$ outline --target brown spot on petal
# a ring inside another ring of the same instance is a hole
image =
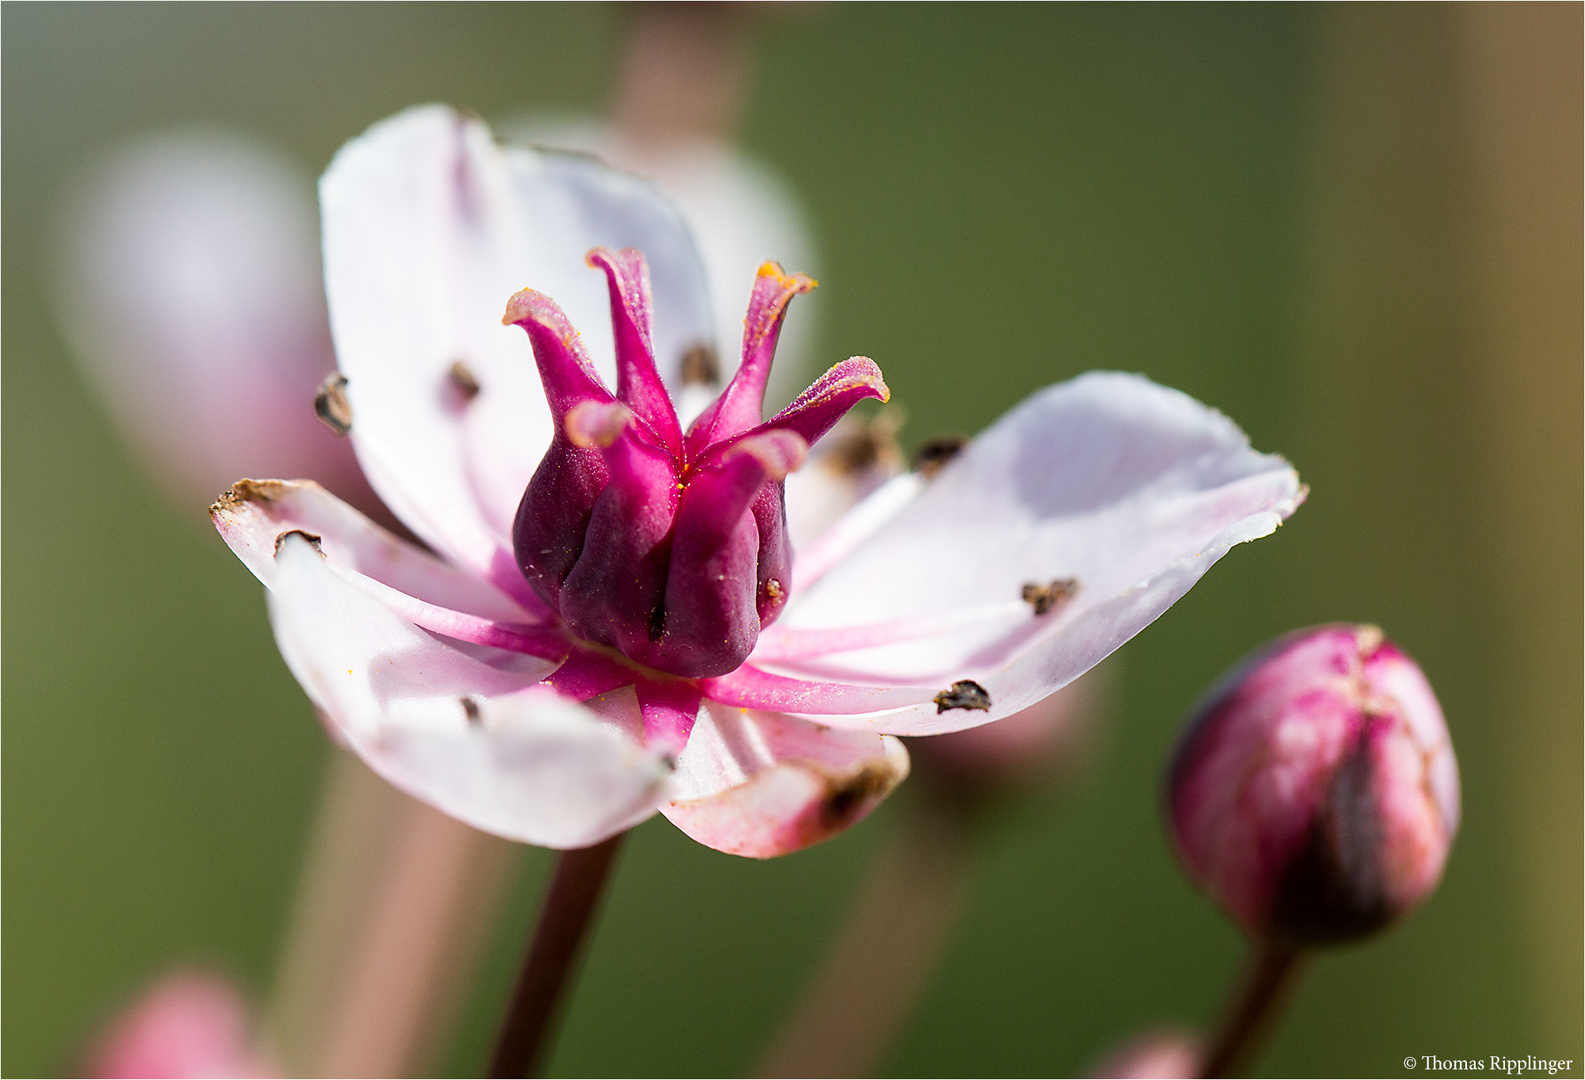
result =
[[[480,393],[481,387],[477,379],[461,358],[453,361],[448,370],[447,377],[449,384],[465,402],[470,402]]]
[[[476,699],[470,696],[464,696],[459,699],[467,721],[471,726],[478,726],[482,723],[480,706]]]
[[[691,347],[683,354],[680,367],[680,375],[683,385],[697,385],[714,386],[719,384],[720,373],[717,355],[713,347],[707,344],[699,343]]]
[[[294,536],[303,538],[313,547],[315,551],[323,555],[321,544],[321,536],[299,529],[283,531],[276,538],[274,545],[274,554],[278,557],[284,542],[289,538]]]
[[[832,782],[821,804],[819,812],[822,825],[833,831],[845,828],[875,800],[887,794],[898,780],[895,770],[881,764],[873,763],[867,765],[851,776]]]
[[[956,682],[948,689],[935,696],[934,701],[937,706],[938,715],[952,709],[978,710],[983,711],[988,710],[992,704],[990,694],[979,684],[971,680],[961,680]]]
[[[210,506],[210,514],[221,514],[231,512],[248,503],[257,503],[268,504],[285,494],[290,485],[280,480],[254,480],[245,478],[237,481]]]
[[[929,439],[919,446],[913,455],[912,464],[913,469],[928,479],[934,477],[943,468],[961,453],[970,440],[965,436],[954,434],[946,434]]]
[[[1036,616],[1044,615],[1066,604],[1078,592],[1078,581],[1074,578],[1052,580],[1049,584],[1027,583],[1022,587],[1022,599],[1031,605]]]
[[[346,378],[338,372],[332,372],[321,384],[315,396],[314,409],[320,420],[338,436],[346,436],[351,432],[352,412],[345,394]]]

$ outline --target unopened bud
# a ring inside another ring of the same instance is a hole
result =
[[[1099,1078],[1162,1078],[1166,1080],[1199,1076],[1203,1057],[1203,1049],[1199,1040],[1190,1033],[1171,1029],[1159,1029],[1136,1036],[1103,1057],[1093,1068],[1089,1075]]]
[[[243,994],[226,979],[203,972],[177,971],[159,980],[105,1030],[84,1061],[82,1075],[94,1077],[266,1077],[282,1075],[278,1066],[261,1051],[255,1036],[252,1013]]]
[[[1331,625],[1293,632],[1249,656],[1231,671],[1200,706],[1179,747],[1169,775],[1168,810],[1177,850],[1190,875],[1252,934],[1298,945],[1344,942],[1364,936],[1388,924],[1425,899],[1438,884],[1459,820],[1459,782],[1455,758],[1440,706],[1421,669],[1373,626]]]

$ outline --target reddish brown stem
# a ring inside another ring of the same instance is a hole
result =
[[[1200,1073],[1200,1077],[1213,1078],[1230,1076],[1251,1058],[1269,1032],[1272,1021],[1284,1002],[1300,967],[1301,953],[1295,947],[1264,941],[1256,945],[1252,960],[1234,994],[1218,1031],[1206,1051]]]
[[[495,1078],[537,1076],[562,992],[577,959],[592,916],[600,898],[624,834],[620,834],[594,846],[561,852],[491,1063],[489,1075]]]

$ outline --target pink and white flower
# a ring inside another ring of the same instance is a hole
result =
[[[660,811],[696,840],[725,851],[766,858],[818,842],[866,815],[908,772],[900,736],[949,732],[1010,716],[1070,682],[1161,614],[1234,544],[1271,533],[1304,497],[1295,472],[1283,459],[1257,453],[1220,413],[1137,376],[1096,372],[1035,394],[933,473],[896,476],[795,553],[788,543],[781,482],[813,443],[858,399],[888,395],[877,366],[861,357],[837,365],[777,417],[761,422],[761,398],[785,305],[813,282],[766,264],[755,284],[740,364],[718,399],[684,430],[672,404],[684,383],[709,370],[713,323],[701,265],[680,217],[646,185],[586,158],[499,147],[483,124],[441,107],[419,107],[382,123],[340,151],[321,184],[329,309],[358,458],[379,495],[430,550],[401,541],[309,482],[240,481],[211,510],[223,537],[266,586],[281,653],[337,735],[396,786],[483,830],[548,847],[588,846]]]

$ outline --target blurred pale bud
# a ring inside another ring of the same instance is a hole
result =
[[[349,445],[314,417],[315,390],[335,366],[324,303],[313,179],[271,149],[234,134],[192,131],[151,136],[99,161],[69,190],[60,218],[55,305],[58,322],[84,374],[128,439],[144,453],[162,486],[184,502],[200,508],[239,476],[309,477],[362,504],[366,490]]]
[[[1199,1039],[1189,1033],[1170,1029],[1148,1031],[1135,1037],[1102,1058],[1088,1075],[1097,1078],[1124,1078],[1178,1080],[1199,1076],[1204,1051]]]
[[[1190,875],[1253,935],[1298,946],[1351,941],[1383,927],[1425,899],[1437,886],[1460,819],[1459,777],[1451,743],[1438,701],[1419,667],[1372,626],[1330,625],[1293,632],[1249,656],[1231,671],[1200,706],[1178,749],[1169,777],[1168,810],[1177,849]]]
[[[173,973],[160,980],[111,1023],[95,1044],[84,1064],[84,1075],[102,1078],[247,1078],[279,1076],[279,1071],[258,1048],[248,1003],[231,982],[212,974],[187,971]]]
[[[512,119],[493,125],[500,135],[514,143],[593,154],[614,166],[649,179],[672,199],[690,226],[705,266],[716,330],[717,374],[713,389],[702,388],[697,395],[699,408],[713,399],[735,368],[743,333],[743,320],[758,267],[769,259],[819,278],[819,259],[808,216],[791,184],[766,163],[746,156],[725,141],[699,133],[676,141],[636,141],[623,137],[614,127],[594,119],[530,117]],[[817,312],[823,302],[819,289],[792,307],[782,329],[765,399],[768,409],[779,409],[810,381]],[[685,424],[691,417],[689,387],[683,386],[677,406]]]

